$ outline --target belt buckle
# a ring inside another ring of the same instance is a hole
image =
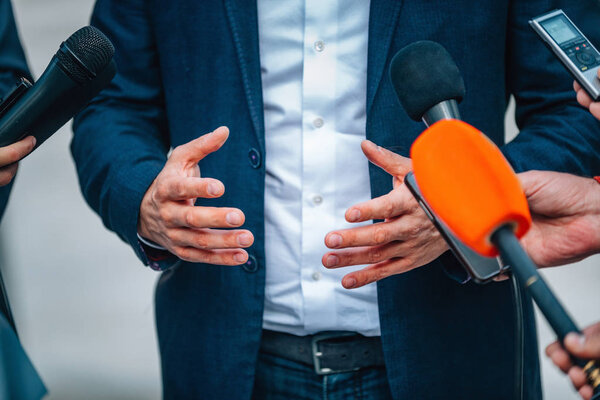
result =
[[[356,368],[340,370],[334,370],[330,368],[324,367],[321,366],[321,361],[320,359],[323,355],[319,348],[319,342],[330,339],[353,336],[357,335],[353,332],[327,332],[323,333],[315,334],[311,340],[312,355],[315,373],[318,375],[327,375],[335,373],[340,373],[356,371],[361,368]]]

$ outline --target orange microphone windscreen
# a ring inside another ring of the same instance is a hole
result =
[[[506,224],[512,225],[518,238],[527,232],[531,224],[531,219],[526,198],[516,175],[496,145],[482,133],[470,125],[459,120],[443,120],[433,125],[417,138],[411,149],[411,155],[415,176],[423,195],[434,211],[465,244],[486,257],[499,254],[489,239],[496,229]]]

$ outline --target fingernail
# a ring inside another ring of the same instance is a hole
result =
[[[576,349],[583,347],[583,346],[585,342],[585,337],[581,335],[579,335],[575,333],[570,333],[566,335],[565,340],[564,340],[566,345],[567,344],[571,347],[578,348]]]
[[[236,226],[241,224],[242,223],[242,219],[240,215],[236,212],[231,212],[226,215],[226,220],[228,224]]]
[[[343,286],[348,289],[353,288],[356,286],[357,282],[355,278],[348,278],[343,281]]]
[[[361,215],[361,214],[360,210],[356,209],[353,209],[349,212],[348,217],[348,221],[351,222],[355,222],[359,220]]]
[[[339,264],[339,259],[337,256],[333,255],[328,255],[330,256],[326,257],[325,264],[326,267],[333,267]]]
[[[242,263],[246,262],[246,255],[243,253],[236,253],[233,257],[234,260],[239,263]]]
[[[342,243],[342,237],[338,234],[333,234],[331,235],[330,235],[327,241],[327,245],[334,248],[340,246]]]
[[[209,195],[214,196],[218,195],[220,191],[220,185],[217,184],[213,182],[211,184],[210,182],[207,188],[207,191]]]
[[[252,241],[253,239],[251,235],[247,233],[242,233],[244,234],[240,234],[237,239],[240,246],[248,246],[252,244]]]
[[[31,147],[35,147],[37,141],[35,137],[33,135],[31,138]]]

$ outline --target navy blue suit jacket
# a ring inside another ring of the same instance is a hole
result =
[[[245,399],[250,397],[261,334],[265,273],[264,199],[265,145],[256,2],[247,0],[97,0],[92,22],[114,41],[119,72],[112,85],[76,118],[72,148],[84,196],[109,228],[130,244],[143,260],[135,233],[139,208],[144,193],[164,165],[168,149],[187,142],[224,124],[232,131],[224,147],[201,162],[202,174],[222,180],[227,189],[223,198],[199,201],[203,205],[240,207],[246,214],[246,227],[255,234],[255,244],[250,250],[250,263],[239,268],[183,263],[162,274],[156,290],[156,316],[165,398]],[[409,119],[398,104],[387,71],[392,54],[411,42],[426,39],[442,42],[456,60],[465,80],[468,94],[460,106],[463,118],[486,133],[499,146],[504,141],[504,114],[510,94],[515,95],[520,136],[502,149],[516,170],[551,169],[587,175],[600,170],[600,163],[593,153],[600,148],[600,128],[598,122],[576,104],[570,78],[528,27],[528,19],[554,7],[549,0],[371,0],[368,58],[367,138],[405,156],[424,126]],[[387,370],[392,391],[396,399],[479,399],[540,398],[539,364],[532,304],[526,297],[523,307],[524,338],[515,334],[516,313],[509,282],[487,285],[459,284],[444,273],[441,259],[428,266],[378,282],[379,310]],[[391,191],[392,179],[372,164],[370,168],[372,197]]]

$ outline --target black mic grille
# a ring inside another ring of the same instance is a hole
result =
[[[429,41],[419,41],[405,47],[396,54],[391,62],[390,75],[394,87],[401,104],[411,119],[419,122],[424,114],[436,105],[445,101],[454,99],[460,102],[466,93],[463,79],[457,66],[451,56],[443,46],[435,42]]]
[[[94,27],[90,26],[86,26],[73,33],[63,44],[57,55],[61,68],[77,82],[81,83],[91,79],[108,65],[112,59],[114,54],[114,47],[110,41],[101,31]]]

